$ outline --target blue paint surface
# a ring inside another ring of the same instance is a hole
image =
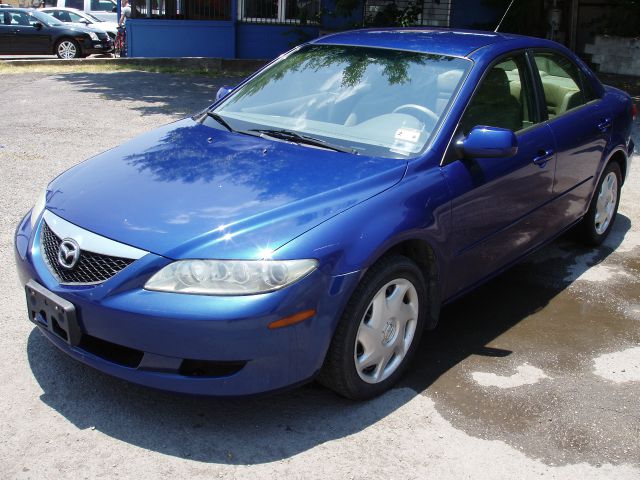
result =
[[[267,59],[274,58],[296,46],[309,40],[315,38],[319,35],[319,27],[315,26],[278,25],[239,23],[236,25],[237,31],[237,58],[252,59]]]
[[[201,57],[234,58],[236,54],[234,38],[234,22],[208,21],[160,20],[131,19],[127,20],[127,35],[130,57],[146,57],[150,58],[167,57]]]

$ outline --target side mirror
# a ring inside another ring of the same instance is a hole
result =
[[[456,142],[456,147],[459,153],[465,158],[504,158],[513,157],[518,152],[517,138],[513,131],[502,128],[486,126],[476,126],[470,132],[467,137],[461,139]]]
[[[37,30],[41,30],[43,28],[43,24],[39,22],[36,22],[34,25],[34,26],[36,29]]]
[[[220,101],[228,95],[233,91],[235,87],[229,86],[223,86],[217,91],[216,96],[216,102]]]
[[[112,8],[112,12],[117,13],[117,6],[115,6]]]
[[[90,24],[89,20],[85,19],[81,19],[79,23],[81,23],[85,25],[89,25]]]

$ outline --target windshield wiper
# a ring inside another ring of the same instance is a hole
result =
[[[252,129],[247,132],[254,132],[258,133],[262,136],[270,137],[289,141],[300,144],[309,145],[345,153],[358,154],[357,150],[350,148],[339,146],[323,140],[311,136],[303,135],[293,131],[281,129]]]
[[[202,123],[206,117],[211,117],[231,133],[235,131],[222,116],[215,112],[211,111],[207,109],[192,117],[195,121]]]

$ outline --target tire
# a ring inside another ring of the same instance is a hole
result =
[[[424,327],[427,309],[425,280],[418,266],[408,258],[398,255],[383,258],[368,270],[350,299],[337,327],[318,378],[319,382],[342,396],[356,400],[363,400],[377,396],[391,388],[403,374],[415,353]]]
[[[82,52],[78,44],[74,39],[65,38],[60,40],[56,43],[55,52],[58,58],[65,59],[79,58],[82,56]]]
[[[576,229],[577,239],[581,242],[593,246],[598,246],[604,241],[610,232],[613,226],[617,212],[620,198],[621,182],[621,173],[619,165],[615,162],[610,162],[605,168],[596,189],[588,210]]]

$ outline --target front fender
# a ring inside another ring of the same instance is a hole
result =
[[[393,187],[341,213],[281,247],[275,254],[279,258],[317,258],[320,262],[320,268],[332,276],[365,270],[396,245],[407,240],[420,240],[428,244],[436,255],[438,271],[446,274],[445,268],[449,254],[447,244],[447,232],[450,219],[450,195],[439,166],[409,173],[402,181]]]

